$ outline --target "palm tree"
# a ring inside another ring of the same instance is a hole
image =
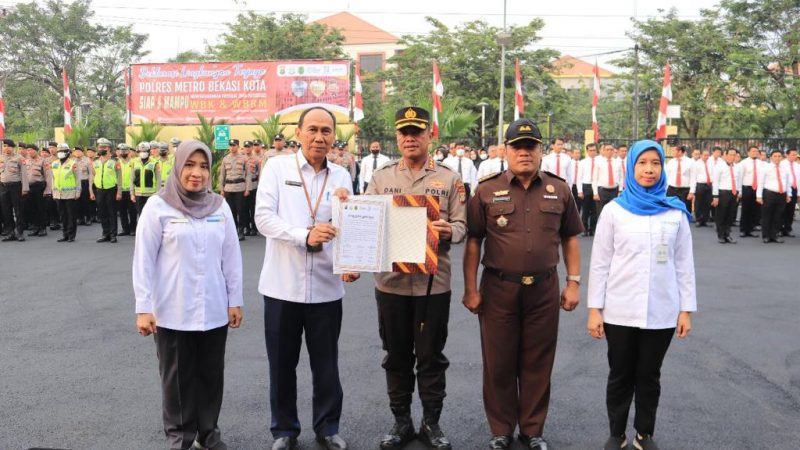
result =
[[[279,122],[281,117],[279,114],[275,114],[262,121],[256,119],[257,124],[262,128],[252,133],[254,138],[260,140],[266,147],[270,147],[272,144],[275,136],[280,133],[282,134],[286,127]]]
[[[65,135],[66,143],[73,149],[77,146],[83,147],[84,149],[90,145],[90,139],[95,133],[97,126],[97,122],[89,122],[83,123],[77,122],[72,128],[72,133]]]
[[[144,121],[139,126],[139,132],[131,130],[127,131],[127,134],[131,137],[133,146],[135,147],[142,142],[149,142],[157,139],[164,126],[156,122]]]
[[[348,142],[352,139],[356,132],[355,126],[348,131],[344,131],[341,126],[336,126],[336,139],[343,142]]]

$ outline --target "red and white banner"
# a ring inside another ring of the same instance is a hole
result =
[[[350,60],[287,60],[283,61],[264,61],[146,64],[131,65],[129,80],[129,112],[132,122],[146,121],[179,125],[195,125],[200,123],[196,113],[232,124],[254,124],[275,114],[281,115],[284,122],[298,118],[301,112],[313,106],[322,106],[332,111],[339,122],[348,123],[351,110],[351,97]]]
[[[519,62],[518,58],[515,62],[515,99],[514,120],[519,119],[524,113],[524,99],[522,91],[522,82]]]
[[[667,138],[667,132],[666,128],[667,124],[667,111],[669,103],[672,99],[671,82],[671,70],[668,62],[665,66],[665,72],[661,96],[657,121],[655,139],[659,140]]]
[[[355,66],[354,81],[353,112],[353,122],[357,124],[364,118],[363,102],[362,93],[362,87],[360,77],[360,66],[357,62]]]
[[[63,78],[64,104],[64,132],[65,136],[71,134],[72,130],[72,125],[71,121],[72,117],[71,112],[71,97],[70,93],[66,68],[64,68],[62,72]]]
[[[442,110],[441,98],[443,97],[443,86],[436,61],[433,61],[433,87],[432,91],[433,105],[432,111],[433,119],[432,137],[436,140],[439,136],[439,124],[438,117]]]
[[[3,139],[5,136],[5,131],[4,110],[4,102],[3,98],[2,91],[0,91],[0,139]]]
[[[596,61],[593,71],[594,76],[593,81],[592,108],[592,128],[594,136],[594,142],[598,143],[600,139],[599,126],[597,118],[597,108],[599,100],[600,88],[600,82],[599,67]]]

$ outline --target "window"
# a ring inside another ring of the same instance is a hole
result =
[[[362,74],[379,71],[383,69],[383,54],[373,54],[371,55],[360,55],[360,68]]]

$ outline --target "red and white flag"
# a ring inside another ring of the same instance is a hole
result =
[[[357,62],[355,65],[354,82],[353,112],[353,120],[355,124],[359,123],[364,117],[362,92],[362,86],[360,78],[360,66]]]
[[[72,130],[71,119],[71,99],[68,82],[67,73],[66,69],[63,69],[62,73],[63,75],[64,105],[64,132],[65,136],[71,134]]]
[[[524,113],[524,99],[522,91],[522,84],[519,61],[518,58],[515,62],[515,99],[514,120],[518,120]]]
[[[593,80],[592,113],[592,128],[594,136],[594,141],[595,143],[599,142],[600,138],[599,130],[599,126],[597,118],[597,107],[599,99],[600,87],[600,80],[599,67],[596,61],[593,71],[594,76]]]
[[[667,137],[667,132],[666,128],[667,124],[667,111],[669,103],[672,99],[671,82],[671,70],[668,62],[665,66],[665,72],[657,122],[655,139],[658,141]]]
[[[442,110],[441,98],[443,97],[443,86],[436,61],[433,61],[433,87],[432,91],[433,107],[432,115],[433,113],[432,137],[436,140],[439,136],[439,124],[438,117]]]
[[[3,139],[5,136],[5,131],[4,110],[4,103],[2,93],[2,91],[0,91],[0,139]]]

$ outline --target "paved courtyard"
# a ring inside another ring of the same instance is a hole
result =
[[[93,243],[100,233],[98,225],[79,228],[76,244],[57,244],[56,235],[0,245],[0,412],[0,450],[21,450],[37,447],[78,450],[163,449],[160,394],[153,338],[143,338],[135,332],[130,268],[133,238],[121,238],[118,245]],[[800,447],[800,281],[800,237],[783,244],[763,245],[759,239],[741,240],[738,245],[718,245],[712,228],[694,229],[699,311],[694,318],[694,329],[688,340],[674,340],[663,367],[661,403],[655,437],[663,449],[796,449]],[[545,434],[554,449],[600,449],[608,433],[605,412],[606,344],[590,338],[585,331],[586,310],[584,297],[580,308],[572,313],[562,312],[550,411]],[[265,449],[271,445],[267,396],[267,363],[263,334],[263,305],[256,288],[264,251],[263,238],[249,238],[242,245],[246,270],[244,325],[228,335],[225,397],[220,426],[230,449],[246,450]],[[377,448],[377,439],[392,423],[385,392],[371,275],[348,287],[340,346],[340,367],[345,396],[341,432],[354,450]],[[457,270],[446,353],[452,363],[448,372],[448,395],[441,425],[457,449],[485,449],[489,433],[482,406],[480,345],[476,318],[461,306],[462,282]],[[301,448],[316,449],[311,428],[311,396],[309,364],[304,355],[300,362],[298,403],[303,429]],[[587,274],[591,239],[582,238],[583,274]],[[462,245],[454,249],[454,266],[460,268]],[[416,423],[422,413],[415,403]],[[423,449],[417,441],[407,448]]]

